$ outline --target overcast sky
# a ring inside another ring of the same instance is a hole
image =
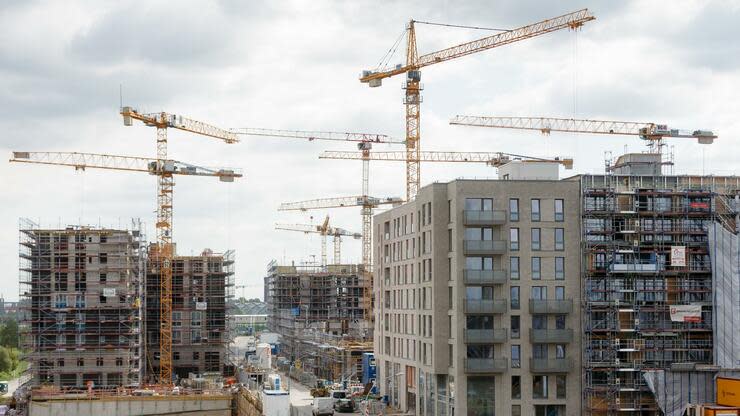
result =
[[[383,87],[371,89],[357,80],[361,70],[374,68],[403,31],[408,19],[509,29],[586,7],[598,17],[578,32],[561,31],[423,69],[422,150],[500,151],[546,157],[567,155],[575,158],[575,169],[560,174],[603,173],[604,152],[642,151],[645,147],[637,138],[555,134],[547,138],[535,133],[449,126],[448,121],[454,114],[558,116],[666,123],[675,128],[715,130],[721,138],[709,147],[687,140],[675,140],[676,173],[736,174],[740,78],[740,1],[529,1],[515,0],[380,2],[284,1],[123,2],[10,0],[0,4],[0,151],[9,158],[11,150],[92,152],[154,157],[155,130],[139,124],[124,128],[119,113],[119,85],[123,85],[123,102],[144,111],[166,111],[225,127],[257,127],[371,132],[403,138],[402,77],[385,80]],[[169,157],[198,165],[240,167],[246,177],[229,185],[210,178],[176,178],[174,236],[180,254],[198,253],[207,246],[215,251],[237,250],[237,283],[248,285],[246,296],[262,296],[262,281],[268,261],[309,261],[320,253],[320,237],[273,230],[274,222],[315,223],[328,213],[334,225],[360,232],[360,207],[299,213],[276,211],[280,202],[361,194],[360,162],[317,160],[321,150],[355,150],[354,144],[249,137],[236,146],[171,129]],[[146,222],[150,239],[154,238],[155,178],[145,174],[89,170],[85,174],[65,167],[0,163],[0,211],[0,292],[8,299],[17,299],[18,218],[28,217],[52,227],[76,223],[126,226],[134,216]],[[491,33],[420,25],[417,30],[418,49],[423,54]],[[372,163],[370,193],[376,196],[405,196],[404,166],[399,163]],[[422,165],[422,185],[462,177],[495,177],[495,170],[480,165]],[[344,260],[360,261],[360,241],[346,240],[342,247]],[[400,64],[406,57],[402,46],[390,62]],[[402,150],[377,145],[375,150]]]

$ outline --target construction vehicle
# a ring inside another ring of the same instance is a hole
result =
[[[381,65],[376,69],[363,71],[359,81],[373,87],[382,86],[381,80],[406,73],[406,79],[403,86],[405,90],[406,152],[406,201],[414,198],[420,187],[420,108],[422,100],[421,68],[444,62],[563,29],[577,29],[595,18],[586,8],[578,11],[538,22],[511,30],[498,30],[500,33],[422,55],[417,54],[416,24],[439,25],[443,26],[464,27],[471,29],[481,29],[476,27],[443,24],[411,20],[405,30],[406,42],[406,62],[392,67],[383,66],[389,61],[396,49],[395,45],[381,61]]]

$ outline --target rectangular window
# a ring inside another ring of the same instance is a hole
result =
[[[453,244],[452,233],[452,229],[448,229],[448,252],[452,252],[453,250]]]
[[[556,280],[564,280],[564,274],[565,276],[564,267],[564,257],[555,257],[554,264],[555,281]]]
[[[510,298],[511,308],[512,310],[516,310],[520,309],[520,287],[518,286],[511,286],[510,291]]]
[[[512,315],[510,318],[511,334],[511,338],[514,339],[519,339],[520,337],[520,316],[516,315]]]
[[[513,375],[515,376],[511,376],[511,391],[512,393],[511,398],[514,399],[521,399],[521,377],[517,375]]]
[[[564,300],[565,298],[565,287],[563,286],[556,286],[555,289],[555,299],[558,300]]]
[[[562,199],[555,199],[554,202],[554,221],[559,222],[565,221],[564,220],[564,200]]]
[[[535,280],[537,280],[541,279],[541,257],[532,257],[531,260],[531,278]]]
[[[532,228],[531,231],[531,248],[533,251],[537,251],[541,250],[541,229],[539,228]]]
[[[566,315],[556,315],[555,318],[555,325],[556,329],[562,330],[565,329],[566,317]]]
[[[539,300],[546,300],[547,298],[547,287],[545,286],[533,286],[531,289],[531,294],[530,299]]]
[[[465,201],[465,210],[476,211],[480,211],[482,207],[481,199],[479,198],[466,198]]]
[[[540,200],[538,199],[532,199],[531,202],[531,221],[536,222],[541,220],[540,205]]]
[[[564,344],[556,344],[555,347],[556,354],[555,357],[557,359],[563,359],[565,358],[566,350],[566,345]]]
[[[521,416],[521,405],[512,405],[511,412],[511,416]]]
[[[554,231],[554,249],[560,251],[564,250],[564,229],[562,228],[555,228]]]
[[[509,200],[509,220],[512,221],[519,221],[519,199],[517,199],[513,198]]]
[[[534,375],[533,378],[532,390],[533,392],[533,398],[538,399],[543,399],[548,397],[548,383],[547,376],[541,375]]]
[[[533,358],[538,359],[548,359],[548,344],[533,344],[532,349]]]
[[[510,250],[513,251],[518,251],[519,249],[519,228],[510,228]]]
[[[448,223],[451,223],[452,221],[452,215],[451,204],[451,200],[448,200]],[[405,220],[405,217],[404,218]]]
[[[107,274],[105,273],[100,273],[99,278],[99,282],[102,284],[106,283],[107,279]]]
[[[513,280],[519,280],[520,276],[519,265],[519,257],[510,257],[510,278]]]
[[[556,398],[559,399],[565,399],[566,397],[566,375],[556,375]]]
[[[511,345],[511,364],[512,368],[520,368],[521,366],[521,349],[520,345]]]
[[[543,329],[547,329],[547,315],[541,315],[537,314],[539,315],[532,315],[532,328],[541,330]]]

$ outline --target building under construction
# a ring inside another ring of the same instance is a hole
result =
[[[281,266],[273,261],[268,266],[268,275],[265,279],[269,313],[268,328],[282,336],[281,346],[283,355],[292,361],[300,360],[307,369],[314,368],[316,377],[338,380],[360,374],[360,363],[362,352],[371,352],[373,329],[371,300],[364,296],[367,287],[363,282],[363,267],[359,265],[295,266]]]
[[[630,163],[648,155],[638,157],[623,156],[606,175],[583,175],[578,177],[582,186],[583,274],[584,410],[589,415],[631,415],[674,414],[671,407],[686,403],[692,395],[687,389],[705,384],[701,377],[685,378],[690,373],[713,372],[723,366],[717,352],[733,348],[723,344],[728,337],[724,332],[729,326],[717,325],[718,319],[737,319],[730,316],[720,318],[715,314],[726,314],[728,309],[722,303],[722,289],[716,286],[725,278],[716,274],[726,265],[737,264],[738,254],[720,248],[723,243],[717,236],[724,234],[736,237],[735,199],[740,191],[740,178],[715,176],[663,176],[655,163]]]
[[[20,312],[22,343],[33,377],[33,385],[52,385],[56,387],[90,387],[131,385],[140,383],[141,366],[140,296],[144,259],[142,244],[144,238],[137,222],[129,230],[75,226],[53,229],[43,229],[29,220],[21,220],[19,249]]]
[[[228,347],[231,342],[230,327],[227,322],[229,301],[234,295],[234,252],[230,251],[220,254],[207,249],[198,256],[175,256],[173,266],[172,289],[172,335],[173,373],[180,378],[187,378],[190,373],[197,374],[212,372],[223,373],[228,365]],[[147,261],[144,312],[144,326],[146,345],[146,369],[148,377],[154,381],[159,372],[160,283],[160,277],[155,243],[149,246],[150,254]]]

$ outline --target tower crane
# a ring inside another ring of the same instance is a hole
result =
[[[406,148],[406,199],[410,200],[414,198],[420,186],[420,131],[421,77],[421,68],[524,40],[562,29],[577,29],[587,22],[596,19],[587,9],[576,11],[511,30],[507,30],[497,34],[425,54],[420,56],[417,50],[415,24],[440,24],[411,20],[406,29],[406,65],[400,64],[393,68],[381,68],[363,71],[359,81],[373,87],[381,87],[383,79],[406,73],[405,92]]]
[[[450,124],[457,125],[481,127],[502,128],[525,130],[535,130],[547,135],[553,131],[575,133],[586,133],[612,135],[627,135],[636,136],[647,142],[650,153],[660,154],[666,138],[694,138],[701,144],[711,144],[717,137],[711,130],[682,130],[670,128],[665,124],[637,122],[613,121],[581,119],[554,118],[546,117],[495,117],[458,115],[451,119]]]
[[[174,182],[172,173],[162,165],[156,168],[158,178],[157,189],[157,219],[156,223],[157,243],[155,256],[160,275],[160,366],[159,383],[163,385],[170,385],[172,381],[172,265],[174,254],[172,243],[172,219]],[[167,128],[173,128],[221,140],[229,144],[238,143],[239,139],[234,133],[208,124],[181,116],[164,112],[152,113],[141,113],[131,107],[127,106],[121,108],[120,112],[125,126],[131,126],[134,120],[139,120],[147,126],[156,128],[157,165],[167,159]]]
[[[297,224],[276,224],[275,228],[279,230],[284,230],[302,232],[306,234],[313,233],[321,234],[321,246],[322,266],[327,266],[327,235],[333,236],[334,255],[333,264],[341,264],[341,236],[349,236],[355,239],[361,239],[361,234],[348,231],[344,229],[330,226],[328,215],[325,220],[321,225]]]
[[[166,386],[171,385],[171,294],[172,260],[174,256],[171,243],[171,208],[173,176],[177,175],[218,177],[221,182],[232,182],[243,175],[237,171],[229,168],[207,168],[173,160],[166,159],[72,152],[13,152],[12,162],[68,166],[84,171],[88,168],[148,173],[159,177],[161,184],[162,178],[166,178],[167,187],[159,186],[158,203],[158,245],[155,255],[159,255],[160,287],[161,285],[160,300],[161,323],[160,334],[160,375],[159,384]],[[166,224],[159,223],[164,219],[169,219]],[[166,230],[165,234],[159,230]],[[162,370],[163,365],[168,368]]]
[[[494,167],[498,167],[515,160],[518,160],[526,163],[537,162],[556,163],[562,165],[567,169],[572,169],[573,165],[573,159],[564,157],[542,158],[499,152],[458,152],[436,151],[421,151],[419,154],[419,162],[465,163],[484,163]],[[367,156],[360,152],[338,151],[325,151],[319,155],[319,159],[338,159],[385,161],[406,162],[406,152],[372,152]]]
[[[244,128],[236,128],[230,129],[230,132],[236,135],[257,136],[282,138],[305,139],[312,141],[318,140],[325,141],[338,141],[349,142],[372,143],[404,144],[406,142],[395,139],[383,134],[352,132],[317,131],[301,130],[288,130],[246,127]]]

